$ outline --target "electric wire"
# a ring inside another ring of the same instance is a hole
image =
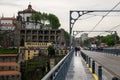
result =
[[[117,25],[106,31],[113,31],[111,30],[118,28],[116,27],[120,27],[120,24]],[[100,33],[99,35],[104,34],[107,32],[102,32],[104,33]]]
[[[120,3],[119,1],[112,9],[103,16],[102,17],[99,21],[91,30],[91,32],[98,26],[107,15],[111,12],[112,12],[112,10],[116,8]],[[90,35],[90,32],[89,33]]]

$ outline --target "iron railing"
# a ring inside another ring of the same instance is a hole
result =
[[[74,49],[71,49],[71,50],[59,63],[51,70],[40,80],[65,80],[67,73],[71,60],[73,56]]]

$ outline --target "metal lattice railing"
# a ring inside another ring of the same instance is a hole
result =
[[[68,69],[70,64],[70,62],[73,56],[74,49],[70,49],[72,50],[59,62],[52,70],[49,70],[51,71],[47,73],[41,80],[65,80],[65,78],[67,74]]]

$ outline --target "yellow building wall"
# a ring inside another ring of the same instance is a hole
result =
[[[33,58],[36,53],[38,55],[39,54],[39,50],[25,50],[25,60],[33,59]]]
[[[47,56],[47,52],[46,48],[51,45],[53,44],[50,42],[25,42],[25,46],[24,47],[26,48],[25,53],[25,60],[33,59],[33,58],[35,54],[39,54],[39,50],[34,50],[34,48],[44,48],[46,49],[40,51],[46,53]],[[27,48],[33,48],[31,49],[27,50],[29,49]]]
[[[26,48],[31,47],[37,47],[46,48],[51,45],[53,44],[50,42],[25,42],[25,46]]]

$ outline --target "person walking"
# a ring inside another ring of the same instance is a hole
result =
[[[77,57],[77,50],[78,50],[76,46],[75,48],[75,54]]]

